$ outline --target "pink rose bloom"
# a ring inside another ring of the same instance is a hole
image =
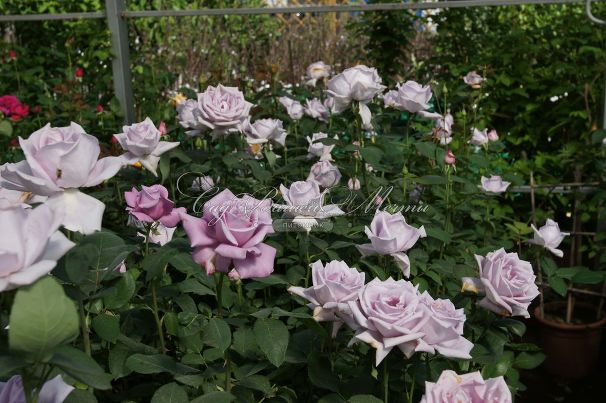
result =
[[[506,181],[503,181],[501,177],[496,175],[492,175],[488,179],[488,177],[481,176],[481,187],[485,192],[495,194],[499,194],[505,192],[511,183]]]
[[[279,102],[286,108],[288,116],[293,120],[298,120],[302,118],[304,114],[304,108],[301,103],[297,101],[287,97],[279,97]]]
[[[444,163],[448,165],[455,165],[456,163],[456,157],[450,148],[449,150],[448,148],[447,152],[444,157]]]
[[[412,248],[419,238],[427,237],[423,226],[417,229],[407,224],[401,212],[395,214],[391,214],[385,211],[377,211],[371,223],[370,228],[365,226],[365,232],[371,242],[370,244],[356,245],[357,248],[363,256],[373,255],[377,254],[382,255],[390,255],[395,258],[396,263],[403,273],[405,277],[409,277],[410,273],[410,262],[408,256],[404,253]]]
[[[237,87],[225,87],[219,84],[217,87],[210,86],[202,93],[198,94],[198,122],[203,126],[211,130],[215,136],[221,135],[225,135],[231,132],[240,130],[242,122],[248,117],[252,104],[246,101],[242,92]]]
[[[426,382],[426,391],[420,403],[453,403],[457,402],[484,403],[512,403],[512,396],[502,376],[484,381],[479,371],[471,373],[459,375],[455,372],[451,370],[444,370],[441,374],[437,382]]]
[[[19,138],[20,145],[25,155],[25,161],[11,164],[7,163],[0,168],[0,186],[13,190],[28,191],[41,196],[49,196],[48,202],[53,209],[61,210],[63,219],[62,223],[67,229],[88,234],[100,229],[105,205],[96,199],[79,191],[78,188],[95,186],[114,176],[123,165],[123,159],[119,157],[107,157],[99,159],[100,149],[98,139],[86,133],[80,125],[72,122],[70,126],[54,128],[48,124],[25,139]]]
[[[566,236],[570,236],[570,233],[561,232],[558,223],[550,219],[547,219],[546,224],[538,229],[534,224],[530,224],[534,232],[534,239],[529,242],[531,243],[543,246],[556,256],[563,257],[563,251],[557,248]]]
[[[388,92],[384,98],[385,106],[394,108],[403,111],[407,111],[413,113],[419,112],[429,108],[429,102],[432,97],[431,86],[423,86],[414,81],[408,81],[403,84],[398,84],[397,90]]]
[[[306,100],[305,107],[305,114],[315,119],[322,120],[320,121],[326,122],[328,121],[330,114],[329,110],[318,98],[316,98]]]
[[[479,302],[482,307],[504,316],[520,316],[529,317],[528,307],[534,298],[540,294],[535,281],[535,277],[532,266],[528,261],[520,260],[517,253],[508,253],[502,248],[496,251],[488,253],[485,257],[475,255],[479,268],[480,278],[463,278],[463,290],[482,293],[486,296]]]
[[[358,340],[369,344],[376,349],[376,366],[380,363],[394,347],[398,347],[408,359],[416,352],[427,352],[433,354],[437,352],[447,357],[469,359],[473,344],[461,336],[457,313],[452,314],[450,320],[445,320],[444,316],[449,317],[448,313],[437,318],[429,307],[435,301],[429,296],[421,296],[415,286],[410,282],[403,280],[396,281],[391,278],[384,281],[375,278],[359,291],[359,300],[348,302],[352,313],[354,322],[352,326],[356,332],[353,341]]]
[[[313,316],[316,321],[332,321],[341,322],[340,317],[344,316],[351,317],[351,313],[348,302],[357,300],[359,291],[364,285],[365,277],[365,273],[358,272],[355,268],[350,268],[345,262],[334,260],[323,266],[322,261],[317,261],[311,265],[313,286],[306,288],[290,286],[288,291],[309,301],[308,307],[313,310]]]
[[[194,249],[193,256],[194,261],[203,266],[209,275],[216,271],[228,273],[232,280],[251,278],[268,277],[273,271],[276,249],[262,242],[266,235],[274,232],[272,224],[270,199],[258,200],[248,195],[238,198],[230,191],[226,189],[211,199],[204,205],[202,218],[197,218],[181,213],[184,228]]]
[[[126,210],[139,221],[145,223],[150,223],[159,222],[163,225],[170,228],[174,227],[180,222],[180,214],[186,212],[185,208],[175,208],[173,202],[168,199],[168,191],[164,186],[155,184],[149,187],[143,186],[141,192],[133,187],[131,191],[124,193],[125,199],[128,206]]]
[[[62,403],[74,389],[74,387],[64,382],[61,375],[57,375],[56,377],[44,383],[40,389],[37,401],[39,403]],[[26,398],[21,375],[15,375],[6,382],[0,382],[0,403],[26,403],[27,399]]]
[[[334,186],[338,184],[342,176],[338,168],[329,161],[326,160],[322,160],[312,165],[307,180],[312,180],[318,182],[319,185],[325,188],[329,188]]]
[[[40,278],[48,274],[56,265],[58,260],[74,246],[59,230],[61,219],[51,208],[44,204],[34,209],[26,209],[20,206],[11,205],[4,200],[0,200],[0,226],[8,236],[0,237],[0,292],[13,289],[33,283]]]

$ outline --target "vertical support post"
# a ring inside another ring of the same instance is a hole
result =
[[[125,124],[132,124],[135,119],[135,114],[129,60],[129,47],[128,28],[125,20],[122,16],[125,6],[124,0],[105,0],[108,25],[111,33],[111,38],[113,57],[112,64],[114,91],[123,111]]]

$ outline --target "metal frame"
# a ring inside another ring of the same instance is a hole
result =
[[[593,1],[605,1],[603,0],[473,0],[443,1],[412,3],[386,3],[362,5],[317,5],[286,7],[204,9],[186,10],[164,10],[128,11],[125,6],[125,0],[105,0],[106,10],[95,12],[83,12],[51,14],[0,15],[0,22],[46,21],[57,20],[92,19],[101,19],[106,18],[110,30],[113,54],[112,69],[113,74],[114,90],[123,110],[125,123],[129,124],[134,122],[135,116],[129,58],[129,47],[127,19],[134,18],[180,17],[203,16],[244,15],[308,13],[366,12],[438,9],[456,8],[505,6],[569,4],[585,2],[587,16],[593,22],[600,25],[606,25],[606,21],[601,20],[593,15],[591,5]],[[604,118],[602,127],[606,130],[606,87],[605,89],[603,113]]]

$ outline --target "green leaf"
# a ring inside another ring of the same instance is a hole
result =
[[[264,393],[268,393],[271,389],[271,385],[267,377],[259,375],[251,375],[240,380],[239,385],[246,388],[259,391]]]
[[[215,295],[215,292],[206,286],[201,283],[195,278],[189,278],[180,283],[179,284],[179,290],[183,293],[191,293],[202,296],[207,295]]]
[[[332,373],[330,362],[327,358],[318,356],[317,354],[312,354],[308,361],[308,377],[312,384],[318,387],[329,390],[333,392],[339,392],[339,379],[336,375]]]
[[[55,353],[51,358],[50,363],[56,366],[75,379],[96,389],[100,389],[104,390],[111,389],[111,384],[112,376],[108,374],[89,356],[80,350],[67,346],[63,346],[56,349]]]
[[[587,269],[588,270],[583,270],[573,276],[572,281],[576,283],[587,284],[598,284],[604,281],[604,273],[591,271]]]
[[[433,175],[426,175],[415,179],[415,182],[422,184],[429,185],[443,185],[447,183],[447,179],[443,176]]]
[[[151,403],[188,403],[189,401],[186,391],[182,387],[177,384],[173,382],[165,385],[156,390],[151,400]]]
[[[177,363],[171,358],[163,354],[151,355],[135,354],[126,359],[126,367],[135,372],[142,374],[152,374],[164,372],[175,374],[184,374],[197,372],[197,370],[182,364]]]
[[[7,375],[18,369],[23,367],[27,365],[27,362],[20,358],[20,357],[8,355],[2,355],[0,358],[0,377]]]
[[[11,137],[13,132],[13,128],[10,122],[6,120],[2,120],[1,122],[0,120],[0,135],[3,135],[7,137]]]
[[[121,307],[128,303],[135,291],[135,281],[132,272],[128,271],[122,275],[115,285],[108,289],[109,294],[105,296],[103,300],[104,304],[107,309],[116,309]]]
[[[255,323],[254,328],[254,332],[257,343],[265,355],[272,364],[278,367],[284,362],[289,340],[289,333],[287,328],[281,320],[269,319],[258,319]]]
[[[97,403],[98,401],[94,395],[90,393],[90,391],[82,389],[74,389],[66,398],[63,403]]]
[[[382,403],[383,401],[372,395],[364,394],[366,395],[356,395],[351,397],[348,401],[348,402],[353,403]]]
[[[219,318],[212,318],[204,328],[203,331],[203,342],[208,345],[218,348],[224,352],[228,349],[231,344],[232,335],[228,324],[223,320]]]
[[[69,342],[79,335],[79,322],[77,310],[73,302],[66,296],[62,287],[54,278],[47,276],[39,280],[35,284],[19,289],[16,294],[12,307],[9,323],[9,346],[11,350],[23,353],[34,362],[44,362],[51,358],[53,349],[58,346]]]
[[[560,278],[555,276],[551,276],[553,277],[549,277],[549,284],[553,290],[562,296],[566,296],[568,291],[567,286],[563,279]]]
[[[499,327],[503,327],[507,329],[516,335],[521,337],[525,334],[526,330],[526,326],[523,322],[510,318],[503,318],[495,321],[495,325]]]
[[[229,403],[235,400],[235,397],[231,394],[227,392],[219,391],[214,391],[216,392],[211,392],[197,398],[191,401],[190,403]]]
[[[431,142],[416,142],[414,145],[418,152],[422,155],[428,158],[433,159],[435,158],[436,150],[436,144]]]
[[[435,227],[428,227],[430,228],[426,228],[426,232],[429,237],[435,238],[441,241],[446,244],[450,242],[451,240],[451,235],[447,232],[439,228]]]
[[[101,314],[95,317],[94,317],[91,324],[94,331],[104,340],[114,343],[118,337],[120,333],[119,319],[117,316],[105,314]]]
[[[521,352],[515,359],[514,364],[517,368],[524,369],[532,369],[540,365],[546,358],[545,354],[541,353],[533,353]]]

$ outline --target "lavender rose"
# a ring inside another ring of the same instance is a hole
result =
[[[395,258],[396,263],[403,273],[405,277],[409,277],[410,273],[410,261],[405,252],[412,248],[419,238],[425,237],[426,233],[423,226],[417,229],[407,224],[403,215],[399,212],[395,214],[391,214],[385,211],[377,211],[371,223],[370,228],[365,226],[365,232],[371,242],[370,244],[357,245],[357,249],[365,256],[377,254],[382,255],[390,255]]]
[[[470,143],[475,145],[482,146],[486,145],[490,141],[488,136],[487,129],[485,129],[481,131],[477,128],[473,128],[472,131],[472,137],[470,141]]]
[[[242,92],[235,87],[226,87],[219,85],[216,87],[210,86],[202,93],[198,94],[199,122],[204,126],[213,131],[213,136],[225,135],[234,131],[239,131],[242,123],[248,116],[252,104],[246,101]]]
[[[102,217],[105,205],[96,199],[79,191],[78,188],[95,186],[114,176],[125,162],[121,157],[106,157],[99,160],[100,148],[97,138],[86,133],[80,125],[72,122],[70,126],[53,128],[48,124],[25,139],[19,138],[20,145],[27,160],[11,164],[7,163],[0,168],[1,186],[7,189],[29,192],[42,196],[50,196],[47,202],[54,209],[61,212],[62,223],[67,229],[88,234],[100,229]]]
[[[306,100],[305,109],[305,114],[313,118],[327,123],[330,115],[330,111],[318,98],[316,98]]]
[[[38,393],[37,399],[37,403],[62,403],[75,388],[64,381],[61,375],[57,376],[43,384]],[[23,381],[20,375],[15,375],[6,382],[0,382],[0,403],[26,403],[28,400],[23,385]]]
[[[56,265],[58,259],[75,245],[58,230],[62,218],[45,204],[33,209],[26,209],[20,206],[9,205],[8,203],[0,203],[0,227],[10,235],[0,237],[0,292],[31,284],[51,271]]]
[[[192,184],[190,188],[190,189],[199,192],[206,192],[214,188],[215,187],[215,183],[212,177],[208,176],[201,176],[196,178],[192,181]]]
[[[153,174],[157,176],[156,170],[162,154],[178,146],[180,142],[168,142],[160,141],[161,133],[155,126],[149,117],[142,122],[136,123],[130,126],[123,126],[123,133],[113,135],[126,152],[123,156],[126,162],[131,164],[138,162]]]
[[[475,71],[471,71],[463,79],[465,83],[466,84],[475,89],[479,89],[485,80],[485,78],[484,78]]]
[[[511,183],[503,180],[500,176],[495,175],[491,175],[490,178],[482,176],[481,179],[481,187],[485,192],[495,194],[499,194],[505,192]]]
[[[315,86],[318,79],[319,80],[328,77],[330,74],[331,70],[330,66],[326,64],[322,61],[318,61],[309,65],[306,70],[306,75],[308,79],[307,84],[311,86]]]
[[[485,257],[475,255],[479,268],[480,278],[463,278],[463,290],[475,292],[485,293],[485,297],[480,301],[480,306],[504,316],[520,316],[529,317],[528,307],[532,301],[539,293],[532,267],[528,261],[521,260],[516,253],[508,253],[502,248],[496,251],[488,253]]]
[[[192,99],[188,99],[181,102],[177,103],[176,107],[177,115],[177,119],[180,125],[186,129],[193,129],[188,131],[187,130],[187,134],[192,136],[198,134],[207,127],[201,125],[199,117],[200,117],[200,111],[198,101]]]
[[[328,134],[321,132],[313,133],[311,139],[308,135],[307,140],[309,145],[308,150],[308,158],[318,157],[322,160],[332,160],[331,153],[335,146],[334,144],[328,145],[323,144],[320,140],[328,138]]]
[[[304,113],[304,109],[301,103],[297,101],[287,97],[280,97],[279,102],[285,107],[290,118],[294,120],[299,120],[303,117]]]
[[[455,372],[451,370],[444,370],[436,382],[425,382],[426,388],[425,394],[422,398],[420,403],[451,403],[455,402],[486,403],[512,403],[512,396],[502,376],[484,381],[479,371],[471,373],[459,375]]]
[[[357,301],[352,301],[348,303],[351,310],[354,322],[352,326],[356,332],[353,342],[357,340],[366,342],[376,349],[376,366],[380,363],[394,347],[398,347],[409,358],[416,352],[440,353],[448,357],[470,359],[469,352],[474,345],[461,336],[458,327],[442,319],[437,319],[428,307],[427,297],[421,297],[416,287],[410,282],[403,280],[396,281],[391,278],[384,281],[375,278],[359,291],[359,297]]]
[[[248,144],[261,144],[272,141],[281,145],[284,146],[287,133],[283,128],[283,121],[276,119],[260,119],[252,123],[249,117],[242,125],[243,132],[245,133]]]
[[[325,188],[329,188],[338,184],[341,178],[341,174],[338,168],[325,159],[316,163],[311,167],[309,176],[308,176],[307,180],[313,180],[317,182],[321,186]]]
[[[133,187],[131,191],[124,194],[126,202],[128,206],[126,210],[138,220],[144,223],[152,223],[159,222],[165,226],[171,228],[176,226],[180,220],[180,213],[185,213],[185,208],[175,208],[173,202],[168,199],[168,191],[163,185],[153,185],[150,187],[142,186],[142,190],[140,191]]]
[[[316,219],[322,219],[342,215],[345,213],[335,204],[324,205],[325,193],[321,192],[317,182],[308,180],[309,181],[296,181],[288,188],[280,184],[280,191],[287,205],[275,205],[275,207],[285,212],[285,216],[294,217],[293,222],[301,225],[308,230],[312,229],[310,225],[316,222]]]
[[[419,112],[429,108],[429,102],[432,97],[431,86],[423,86],[413,81],[408,81],[403,84],[398,84],[398,89],[395,91],[391,91],[384,97],[385,106],[394,108],[403,111],[407,111],[413,113]]]
[[[382,92],[385,88],[381,83],[382,81],[375,68],[370,68],[363,65],[359,65],[345,70],[328,81],[327,86],[327,94],[334,99],[334,113],[341,113],[349,107],[352,101],[357,101],[362,104],[368,104],[378,94]]]
[[[531,226],[534,232],[534,239],[529,242],[543,246],[556,256],[563,257],[563,251],[557,248],[566,236],[570,235],[569,233],[561,232],[558,223],[550,219],[547,219],[546,224],[538,229],[533,223]]]
[[[348,302],[357,300],[359,290],[364,286],[365,274],[359,272],[354,268],[350,268],[345,262],[334,260],[323,266],[322,261],[317,261],[311,265],[312,273],[312,286],[308,288],[290,286],[288,291],[309,301],[308,307],[313,310],[313,316],[316,321],[330,321],[341,322],[336,327],[336,331],[342,322],[341,317],[351,317],[351,313]]]
[[[217,271],[227,273],[232,280],[270,276],[273,271],[276,249],[262,242],[266,235],[274,232],[272,225],[270,199],[258,200],[248,195],[238,198],[230,191],[226,189],[211,199],[204,205],[202,218],[197,218],[181,213],[184,228],[194,249],[193,260],[205,268],[207,274],[211,274]]]

